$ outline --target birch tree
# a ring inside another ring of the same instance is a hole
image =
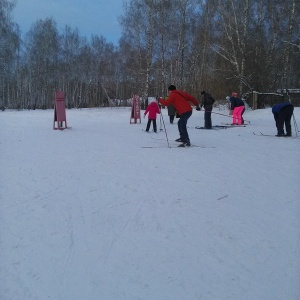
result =
[[[57,88],[59,48],[59,37],[55,22],[52,18],[44,20],[39,20],[33,25],[26,38],[26,59],[29,81],[29,90],[31,102],[39,107],[46,108],[50,106],[53,101],[54,93]]]
[[[20,35],[18,26],[13,22],[12,17],[12,12],[15,6],[15,1],[0,0],[0,100],[0,106],[6,106],[10,104],[10,95],[9,90],[11,90],[10,81],[12,80],[11,75],[12,64],[16,61],[17,56],[17,52],[20,46]]]
[[[221,34],[219,41],[212,45],[213,50],[224,59],[228,62],[228,64],[232,71],[232,76],[237,79],[239,92],[242,93],[244,85],[246,84],[245,80],[246,76],[245,72],[248,41],[248,37],[250,18],[250,0],[218,0],[218,14],[220,25],[220,30]]]
[[[281,84],[283,88],[288,88],[288,87],[290,83],[289,77],[290,79],[291,75],[289,71],[291,70],[291,63],[292,49],[294,48],[293,43],[296,39],[295,34],[295,28],[297,25],[299,30],[299,20],[300,22],[299,15],[299,1],[297,1],[298,5],[298,7],[297,8],[296,0],[290,0],[285,3],[285,8],[288,15],[287,20],[288,20],[285,32],[285,34],[282,41],[283,43],[283,59],[284,63],[283,70],[283,74]],[[297,18],[296,12],[298,12],[298,16]],[[298,40],[299,38],[299,31],[298,33]]]

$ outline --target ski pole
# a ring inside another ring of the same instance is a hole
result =
[[[230,115],[223,114],[211,111],[207,111],[209,112],[220,115],[232,118],[232,116]],[[248,122],[250,125],[250,121],[244,119],[244,121]]]
[[[296,135],[298,138],[298,131],[299,133],[298,127],[294,114],[292,115],[293,117],[294,126]]]
[[[298,128],[298,126],[293,112],[292,117],[293,115],[293,119],[295,130],[296,135],[298,138],[298,131],[299,133]],[[291,97],[290,98],[289,90],[286,90],[287,95],[290,103],[292,104]]]
[[[159,98],[160,97],[156,96],[156,100],[158,104],[160,112],[160,131],[163,131],[162,126],[162,118],[161,107],[158,100]]]
[[[169,144],[168,136],[167,133],[164,121],[164,117],[163,119],[161,108],[159,104],[159,107],[161,118],[164,128],[165,133],[168,146],[168,148],[171,148]]]

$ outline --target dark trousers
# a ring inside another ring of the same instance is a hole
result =
[[[205,122],[204,126],[206,129],[210,129],[212,128],[211,113],[211,109],[209,110],[205,110],[204,115],[204,124]]]
[[[276,123],[277,131],[278,135],[284,135],[284,124],[285,126],[285,127],[287,135],[291,135],[291,120],[293,113],[294,107],[291,105],[289,105],[284,107],[278,112],[280,113],[274,113],[274,118]]]
[[[153,128],[154,132],[157,132],[157,128],[156,119],[148,119],[147,125],[146,127],[146,131],[149,131],[151,123],[152,121],[153,125]]]
[[[170,122],[172,125],[175,117],[175,115],[169,115]]]
[[[192,113],[192,111],[191,111],[181,114],[178,122],[178,128],[180,136],[182,142],[186,142],[188,143],[190,142],[189,137],[187,130],[187,122],[190,117],[191,117]]]

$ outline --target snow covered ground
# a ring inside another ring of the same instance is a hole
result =
[[[142,131],[146,126],[146,120],[142,119],[142,124],[129,124],[131,108],[104,108],[96,109],[67,110],[67,123],[73,128],[61,131],[53,130],[53,111],[0,111],[0,167],[0,300],[7,300],[177,300],[195,299],[214,300],[232,299],[267,300],[300,300],[300,204],[300,139],[255,136],[252,132],[277,134],[271,109],[246,111],[244,117],[252,123],[246,127],[217,130],[199,130],[194,127],[203,125],[203,112],[194,111],[188,125],[192,144],[207,147],[168,148],[164,130],[156,134]],[[176,124],[170,125],[165,108],[163,115],[171,147],[177,145],[174,140],[178,137]],[[222,115],[212,114],[213,124],[231,123],[231,119]],[[300,126],[300,108],[295,108],[295,117]],[[214,110],[225,115],[229,112]],[[154,146],[159,148],[142,148],[146,146]]]

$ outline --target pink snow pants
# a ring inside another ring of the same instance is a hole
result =
[[[232,118],[232,123],[235,124],[242,125],[242,112],[244,108],[244,106],[239,106],[241,107],[235,107],[233,111]]]

